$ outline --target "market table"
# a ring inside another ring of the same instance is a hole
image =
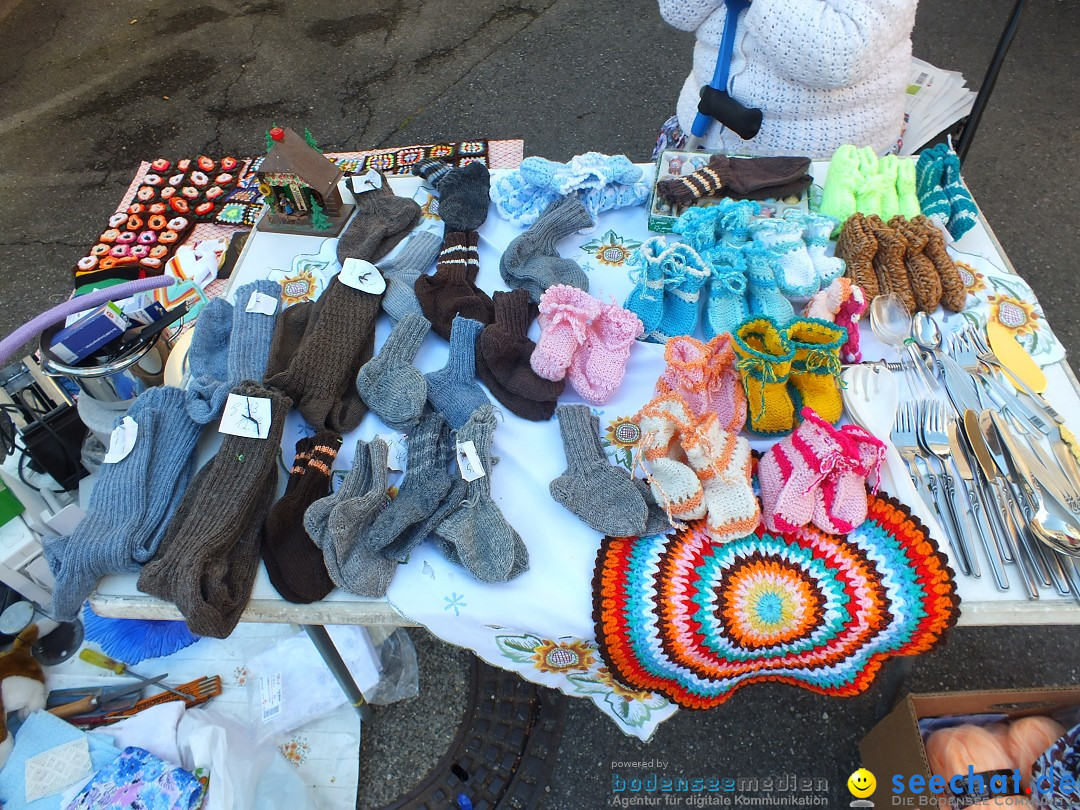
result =
[[[313,605],[295,605],[278,597],[262,568],[242,621],[298,623],[318,630],[326,624],[369,624],[422,625],[442,639],[469,648],[489,662],[574,696],[588,696],[626,732],[645,739],[677,707],[661,696],[631,691],[614,682],[596,651],[592,610],[592,575],[601,537],[551,500],[547,484],[565,469],[556,420],[537,424],[506,414],[495,433],[494,453],[502,459],[492,472],[493,497],[530,548],[530,570],[509,584],[485,585],[443,558],[431,543],[421,545],[397,572],[386,599],[366,600],[340,591]],[[590,275],[591,293],[604,300],[623,301],[632,287],[625,258],[649,236],[642,208],[602,213],[594,232],[564,240],[559,252],[580,262]],[[944,318],[944,331],[956,330],[965,319],[985,317],[990,308],[1008,305],[1031,316],[1039,307],[983,219],[949,250],[969,277],[979,305],[972,311]],[[1029,601],[1016,583],[1009,592],[999,592],[988,575],[979,580],[957,574],[961,625],[1065,624],[1080,621],[1080,605],[1045,588],[1037,601]],[[278,279],[289,262],[334,273],[333,240],[265,233],[253,231],[225,295],[240,284],[271,275]],[[611,402],[596,410],[603,429],[618,418],[632,416],[651,396],[653,385],[663,368],[663,346],[639,343],[633,349],[624,384]],[[1080,384],[1064,360],[1064,352],[1041,317],[1029,317],[1029,328],[1041,331],[1037,358],[1050,380],[1045,397],[1080,430]],[[135,575],[116,575],[102,580],[90,601],[94,611],[107,617],[181,619],[175,606],[137,592]],[[489,291],[506,288],[498,274],[498,256],[520,229],[499,217],[493,208],[481,230],[479,286]],[[906,477],[899,481],[886,469],[882,489],[901,497],[930,528],[933,538],[943,537],[923,504],[901,494],[913,490]],[[389,432],[371,413],[356,432],[346,436],[335,469],[349,469],[355,440]],[[443,367],[447,343],[430,334],[414,362],[423,373]],[[289,417],[282,444],[283,467],[288,471],[295,443],[304,427],[295,411]],[[431,199],[417,178],[396,177],[389,181],[399,195]],[[863,356],[871,360],[885,356],[886,349],[874,339],[864,320]],[[630,455],[613,444],[608,449],[615,463],[631,468]],[[376,330],[377,347],[385,339],[391,325],[381,317]],[[206,436],[201,451],[208,457],[215,447],[216,436]],[[814,164],[815,181],[823,183],[828,164]],[[569,387],[561,403],[582,402]],[[425,219],[424,227],[440,227],[436,221]],[[535,339],[540,331],[534,323],[529,335]],[[769,444],[752,440],[762,450]]]

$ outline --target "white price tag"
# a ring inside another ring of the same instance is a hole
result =
[[[371,263],[365,260],[349,258],[344,261],[339,276],[341,282],[359,291],[377,295],[386,290],[386,282],[380,271]]]
[[[253,291],[248,301],[246,308],[246,312],[251,313],[257,313],[267,315],[274,315],[277,310],[278,302],[276,298],[258,291]]]
[[[116,426],[112,432],[108,451],[103,459],[103,463],[117,463],[129,455],[132,450],[138,434],[138,424],[129,416],[125,416],[120,425]]]
[[[264,676],[260,678],[260,693],[261,715],[262,722],[268,722],[281,712],[283,700],[282,676],[280,672],[268,677]]]
[[[382,176],[374,169],[369,169],[364,175],[355,175],[350,178],[350,188],[354,195],[360,194],[377,189],[381,188],[383,184]]]
[[[471,440],[456,445],[456,456],[461,476],[465,481],[470,482],[485,477],[486,473],[480,460],[474,444]]]
[[[230,393],[227,399],[219,430],[222,433],[244,437],[264,439],[269,435],[272,421],[272,404],[270,398],[250,397]]]
[[[396,433],[383,433],[377,434],[375,438],[380,438],[388,445],[388,458],[387,465],[389,470],[399,472],[404,471],[407,455],[406,438],[403,434]]]

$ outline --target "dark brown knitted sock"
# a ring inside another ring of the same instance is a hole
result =
[[[718,193],[725,184],[727,160],[725,156],[714,154],[707,165],[687,175],[662,181],[656,185],[657,193],[666,201],[674,205],[689,205],[701,197]]]
[[[262,540],[262,556],[272,584],[287,601],[298,603],[311,603],[324,598],[334,587],[323,561],[323,554],[305,531],[303,520],[307,506],[330,493],[331,470],[342,441],[340,434],[325,432],[300,440],[296,446],[296,456],[285,493],[269,512]]]
[[[484,329],[477,341],[476,362],[477,376],[488,388],[496,399],[514,414],[533,421],[544,421],[551,418],[565,386],[565,380],[554,382],[542,378],[531,368],[530,359],[536,344],[527,335],[532,316],[528,292],[524,288],[509,292],[494,292],[494,322]]]
[[[234,394],[271,400],[271,422],[266,439],[225,435],[219,451],[197,474],[189,486],[155,557],[143,567],[137,584],[140,591],[174,602],[184,615],[192,633],[220,638],[230,635],[249,599],[259,561],[259,535],[274,497],[277,483],[277,455],[290,402],[284,394],[254,383],[245,383],[233,389]]]
[[[845,275],[854,283],[863,289],[869,301],[882,294],[873,265],[873,260],[877,250],[877,241],[863,214],[855,212],[844,224],[838,238],[835,255],[843,259],[846,265]]]
[[[356,214],[339,238],[337,246],[338,261],[344,263],[345,258],[352,258],[375,262],[386,255],[416,226],[421,214],[419,205],[413,199],[396,196],[383,176],[383,187],[355,195],[357,210]]]
[[[417,299],[426,318],[431,322],[433,331],[448,341],[454,318],[458,314],[486,325],[494,321],[494,308],[490,297],[475,284],[479,268],[477,247],[479,235],[474,231],[464,232],[452,232],[445,235],[435,274],[418,278],[414,286]]]
[[[916,301],[904,259],[907,249],[906,241],[900,232],[887,226],[876,214],[866,218],[866,224],[872,231],[878,243],[878,247],[873,263],[879,286],[883,294],[891,293],[897,296],[909,314],[916,312]]]
[[[927,244],[924,252],[934,265],[941,281],[942,291],[941,305],[946,309],[955,312],[960,312],[964,310],[968,293],[953,261],[946,250],[943,233],[931,220],[921,214],[910,221],[912,225],[923,230],[927,237]]]
[[[903,215],[895,215],[888,223],[889,227],[896,229],[904,236],[907,245],[904,260],[911,283],[917,310],[929,313],[935,312],[940,302],[942,293],[941,279],[933,263],[925,253],[928,237],[924,230],[913,225]]]
[[[301,344],[294,353],[288,368],[266,378],[267,384],[284,392],[294,401],[307,423],[317,431],[347,432],[357,427],[367,411],[355,386],[357,371],[373,356],[375,319],[379,311],[381,296],[358,291],[348,286],[335,277],[319,299]]]
[[[308,327],[315,303],[307,301],[293,305],[279,313],[275,325],[267,368],[263,379],[267,379],[286,369],[300,344]]]

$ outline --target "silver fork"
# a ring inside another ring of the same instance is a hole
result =
[[[942,471],[936,475],[946,508],[938,510],[947,512],[954,532],[958,554],[965,557],[969,571],[964,571],[975,577],[981,577],[981,569],[969,542],[969,538],[974,537],[976,529],[970,523],[966,512],[958,501],[955,483],[948,464],[951,452],[945,426],[946,420],[944,404],[936,400],[929,400],[922,403],[919,408],[918,437],[923,448],[932,456],[938,458]]]
[[[1022,400],[1011,386],[1001,380],[995,372],[1000,366],[995,355],[990,355],[997,365],[983,359],[983,348],[989,349],[983,341],[978,328],[970,324],[954,335],[957,353],[956,361],[982,383],[999,407],[1004,408],[1020,418],[1027,420],[1042,433],[1047,434],[1051,433],[1051,424],[1035,409]]]

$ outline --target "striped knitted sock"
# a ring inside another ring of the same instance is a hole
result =
[[[950,150],[946,155],[944,161],[943,180],[945,193],[948,197],[950,215],[947,226],[952,239],[959,239],[976,224],[978,217],[978,209],[962,178],[960,161],[956,153]]]
[[[489,295],[474,284],[479,271],[478,234],[473,232],[448,232],[444,237],[442,250],[439,254],[436,273],[431,276],[422,275],[416,280],[414,291],[424,315],[432,325],[432,331],[445,339],[449,339],[454,318],[459,315],[487,325],[494,320],[493,304]]]
[[[689,205],[699,198],[718,192],[723,186],[724,182],[720,170],[727,166],[728,161],[724,156],[714,155],[707,165],[688,175],[663,181],[657,184],[657,193],[666,201],[674,205]]]

